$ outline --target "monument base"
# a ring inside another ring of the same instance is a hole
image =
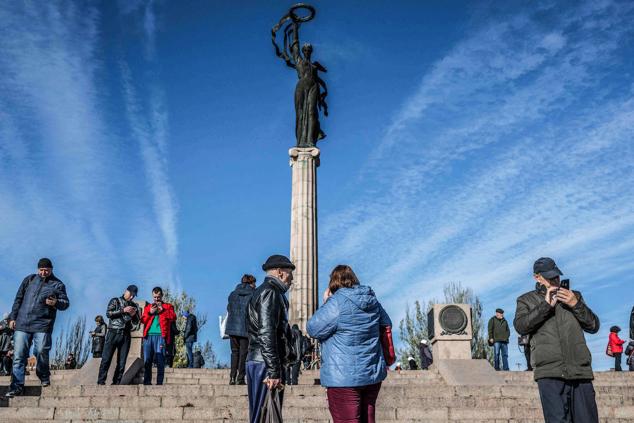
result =
[[[500,375],[500,372],[496,372],[487,360],[481,359],[469,359],[464,360],[458,359],[454,359],[434,360],[434,364],[445,381],[448,385],[457,386],[475,385],[479,386],[484,385],[505,385],[504,377]]]
[[[472,358],[471,353],[471,340],[441,340],[432,340],[432,345],[434,360],[468,360]]]

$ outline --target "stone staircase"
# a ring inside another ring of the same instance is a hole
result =
[[[68,385],[74,371],[55,371],[52,376],[52,386],[42,389],[34,375],[27,377],[27,395],[0,402],[0,422],[78,422],[82,421],[119,422],[244,422],[248,421],[248,403],[245,386],[228,386],[228,371],[205,369],[166,369],[165,386],[128,385],[124,386]],[[493,386],[449,386],[437,370],[427,372],[417,371],[391,372],[381,390],[377,407],[377,421],[391,423],[427,422],[498,423],[535,423],[543,421],[537,389],[530,372],[504,372],[504,384]],[[318,371],[307,371],[302,374],[299,385],[286,387],[283,412],[285,423],[330,423],[324,387],[318,386]],[[595,382],[601,422],[617,423],[634,422],[634,373],[597,372]],[[9,380],[0,377],[0,394],[4,395]]]

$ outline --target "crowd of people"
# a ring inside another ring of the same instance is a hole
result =
[[[43,387],[50,386],[50,374],[49,355],[57,312],[68,309],[70,304],[64,283],[54,275],[52,261],[46,257],[38,261],[37,272],[24,278],[17,291],[11,312],[4,315],[0,325],[0,375],[11,375],[10,389],[5,396],[9,398],[23,394],[27,362],[32,346],[36,373]],[[144,384],[151,384],[153,367],[157,369],[156,384],[163,384],[165,366],[173,364],[175,337],[178,333],[176,326],[176,315],[172,305],[163,301],[163,290],[159,287],[152,288],[153,301],[141,309],[134,300],[138,293],[137,285],[129,285],[120,297],[111,298],[106,308],[107,325],[102,315],[95,317],[96,328],[90,332],[92,358],[101,359],[97,380],[98,385],[104,385],[115,354],[116,361],[112,384],[120,384],[130,349],[132,332],[143,329]],[[188,367],[202,367],[205,361],[200,351],[193,352],[193,346],[197,339],[198,326],[195,314],[185,310],[182,315],[186,319],[183,339],[186,350]],[[64,362],[64,368],[69,370],[78,368],[77,358],[71,350]]]
[[[394,355],[389,334],[393,323],[370,287],[362,285],[350,266],[340,264],[332,270],[322,304],[308,321],[305,335],[297,325],[289,326],[287,293],[293,282],[294,264],[285,256],[273,255],[261,266],[267,275],[258,287],[254,275],[245,275],[228,298],[226,331],[231,343],[230,385],[247,385],[250,421],[258,422],[267,407],[277,404],[281,413],[284,384],[298,384],[302,362],[307,369],[311,366],[314,351],[319,351],[321,384],[326,388],[329,409],[334,422],[374,422],[376,402]],[[598,422],[590,352],[586,344],[584,333],[597,333],[600,326],[599,318],[587,304],[579,291],[570,289],[568,280],[559,279],[563,274],[553,259],[544,257],[533,264],[535,288],[518,297],[513,326],[520,336],[519,344],[524,346],[528,368],[534,372],[546,422]],[[173,361],[177,316],[173,305],[164,301],[162,287],[152,288],[152,301],[141,308],[135,300],[138,294],[137,285],[129,285],[120,296],[111,299],[106,308],[107,325],[101,314],[95,318],[96,328],[91,332],[93,357],[101,360],[97,384],[104,385],[115,354],[117,355],[112,384],[121,384],[133,332],[143,331],[144,384],[151,384],[154,366],[158,386],[163,383],[165,366]],[[0,374],[11,375],[11,385],[6,397],[23,394],[27,361],[31,347],[36,359],[35,370],[43,388],[50,385],[49,351],[56,315],[70,306],[64,283],[55,276],[51,259],[39,259],[37,273],[26,276],[18,288],[11,311],[0,322]],[[494,366],[496,370],[508,370],[508,346],[511,329],[500,308],[488,322],[488,342],[494,349]],[[193,351],[198,331],[197,317],[185,309],[181,315],[185,320],[182,336],[186,351],[188,367],[203,367],[204,360],[200,351]],[[634,341],[627,342],[619,337],[620,327],[612,326],[605,352],[615,360],[614,371],[621,371],[622,355],[626,354],[628,367],[633,370]],[[419,345],[419,360],[408,356],[408,368],[427,370],[434,361],[428,340],[422,339]],[[79,365],[72,351],[64,363],[65,368],[74,369]],[[630,338],[634,338],[634,308],[630,317]]]

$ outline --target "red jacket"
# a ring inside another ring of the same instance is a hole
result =
[[[623,349],[622,345],[626,342],[624,340],[620,339],[617,333],[615,332],[610,332],[609,337],[609,344],[613,353],[623,353]]]
[[[163,310],[160,314],[156,315],[150,314],[151,303],[148,303],[144,308],[141,321],[144,325],[144,337],[146,337],[154,319],[157,315],[159,317],[159,322],[161,329],[162,335],[167,344],[171,343],[171,326],[172,322],[176,321],[176,315],[173,306],[168,303],[162,303]]]

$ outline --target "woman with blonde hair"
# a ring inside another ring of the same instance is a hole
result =
[[[324,294],[324,303],[307,323],[308,334],[321,342],[322,349],[320,378],[322,386],[326,386],[329,408],[334,423],[352,422],[367,423],[375,423],[375,406],[382,382],[387,375],[387,370],[380,338],[380,328],[392,325],[390,318],[380,304],[371,288],[360,284],[351,267],[346,265],[338,265],[331,271],[329,287]]]

